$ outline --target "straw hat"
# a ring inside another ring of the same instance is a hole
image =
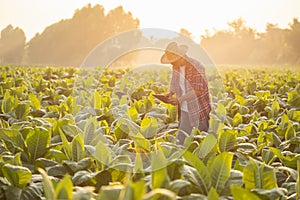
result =
[[[188,46],[186,45],[179,45],[175,42],[172,42],[168,44],[164,54],[162,55],[161,60],[160,60],[162,64],[170,64],[174,62],[179,59],[185,55],[188,49]]]

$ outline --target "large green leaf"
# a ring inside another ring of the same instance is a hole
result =
[[[32,176],[32,174],[28,168],[20,166],[16,166],[6,163],[8,164],[3,165],[2,168],[2,172],[4,176],[9,182],[12,186],[23,189],[21,188],[25,187],[28,184]]]
[[[225,106],[220,102],[218,102],[217,105],[216,114],[219,119],[223,122],[226,120],[226,116],[227,112]]]
[[[180,171],[186,179],[195,185],[202,194],[208,194],[209,190],[211,186],[211,180],[210,173],[207,168],[201,160],[195,155],[188,151],[185,151],[183,155],[184,157],[187,161],[192,167],[190,167],[186,165],[183,166]]]
[[[224,187],[226,182],[230,176],[230,171],[232,163],[233,154],[232,154],[228,152],[222,152],[222,153],[215,157],[212,162],[209,169],[211,176],[211,181],[212,185],[220,195]]]
[[[156,136],[158,129],[158,123],[156,119],[151,117],[144,117],[141,123],[140,130],[141,134],[146,138],[151,138],[155,136]]]
[[[111,148],[106,145],[103,141],[100,140],[97,144],[96,146],[94,155],[97,160],[98,161],[102,164],[105,165],[109,165],[111,162],[114,154],[111,149]]]
[[[15,153],[19,151],[26,151],[26,147],[24,139],[22,135],[19,130],[15,129],[7,128],[1,128],[0,131],[0,137],[6,145],[7,149],[11,151],[13,153]]]
[[[26,139],[25,141],[27,145],[28,150],[30,157],[30,162],[33,163],[34,163],[37,158],[43,157],[48,150],[47,148],[49,145],[50,144],[51,132],[50,132],[46,129],[42,127],[36,127],[35,129],[28,134]]]
[[[13,96],[11,94],[10,90],[6,90],[4,97],[2,101],[2,103],[1,108],[3,113],[8,113],[12,111],[13,111],[13,110],[18,104],[18,98],[16,98]]]
[[[220,152],[224,152],[229,150],[235,146],[236,144],[236,142],[237,132],[233,130],[225,130],[220,133],[218,141],[219,150]]]
[[[150,141],[145,138],[141,133],[138,133],[131,136],[131,137],[134,142],[136,149],[136,150],[140,148],[146,150],[148,152],[152,151],[151,150],[150,147],[151,149],[151,145]]]
[[[211,134],[208,134],[200,144],[199,147],[199,155],[198,153],[199,158],[204,160],[204,162],[216,154],[216,150],[217,140],[215,136]]]
[[[168,175],[166,165],[167,167],[167,161],[163,152],[161,149],[159,149],[157,150],[152,152],[151,155],[151,171],[152,169],[151,178],[151,183],[152,189],[161,188],[167,188],[169,185],[169,177]]]
[[[243,180],[245,184],[246,189],[252,189],[256,188],[265,189],[271,189],[277,187],[277,183],[275,173],[273,168],[268,167],[263,164],[260,166],[252,159],[250,159],[250,161],[243,171]]]
[[[78,162],[79,161],[84,158],[85,154],[84,141],[82,135],[78,134],[80,135],[75,136],[72,141],[71,143],[72,155],[72,161]]]
[[[27,103],[20,103],[16,106],[15,110],[15,114],[17,119],[24,119],[28,114],[30,110],[29,108],[29,104]]]
[[[84,132],[83,130],[84,136],[84,144],[90,144],[96,136],[97,122],[96,118],[90,118],[87,122],[84,128]]]

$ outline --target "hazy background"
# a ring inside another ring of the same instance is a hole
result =
[[[137,0],[125,1],[76,0],[72,1],[64,0],[43,1],[35,0],[0,0],[0,27],[1,31],[0,40],[0,64],[29,64],[67,66],[79,66],[90,51],[98,44],[110,37],[124,31],[139,28],[162,28],[180,32],[189,37],[202,46],[217,64],[251,64],[300,65],[300,24],[298,18],[300,18],[300,1],[292,0],[238,1],[234,0],[222,1],[173,1],[169,0],[163,1],[154,0],[141,2]]]

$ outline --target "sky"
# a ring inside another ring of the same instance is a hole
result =
[[[240,17],[246,21],[246,25],[260,32],[264,31],[267,23],[277,24],[281,28],[287,28],[294,18],[300,19],[300,0],[218,0],[186,0],[182,1],[172,0],[0,0],[0,31],[10,24],[20,28],[24,31],[28,42],[36,33],[42,33],[45,28],[50,25],[63,19],[72,18],[75,10],[83,7],[90,3],[93,6],[97,4],[103,5],[106,12],[120,5],[121,5],[126,12],[131,12],[134,18],[140,19],[140,28],[162,28],[178,32],[182,27],[191,32],[195,41],[200,40],[200,36],[205,34],[206,30],[213,34],[215,30],[228,29],[227,23],[239,18]]]

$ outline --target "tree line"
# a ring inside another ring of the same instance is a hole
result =
[[[256,30],[246,26],[243,19],[240,18],[228,23],[228,30],[220,30],[211,35],[207,33],[206,35],[202,37],[201,44],[206,50],[216,63],[227,64],[275,64],[298,65],[300,64],[300,22],[295,18],[292,23],[289,24],[289,28],[283,29],[279,28],[276,24],[267,23],[265,32],[259,33]]]
[[[64,19],[47,27],[41,34],[37,34],[27,43],[25,42],[26,38],[24,32],[18,28],[14,28],[10,25],[1,31],[0,46],[0,63],[5,64],[9,64],[14,63],[43,65],[47,64],[61,66],[79,66],[88,54],[95,46],[109,37],[121,32],[128,30],[137,29],[139,26],[139,20],[133,18],[130,12],[125,12],[121,6],[111,10],[106,15],[103,6],[98,4],[93,7],[89,4],[88,5],[76,11],[71,19]]]
[[[71,66],[79,66],[91,50],[98,44],[111,36],[124,31],[139,28],[139,19],[133,18],[130,12],[125,12],[121,6],[111,10],[106,15],[103,6],[99,5],[92,6],[89,4],[81,9],[76,10],[72,18],[62,20],[47,27],[41,34],[37,34],[28,42],[26,42],[26,37],[22,29],[9,25],[1,31],[0,40],[0,64],[23,64]],[[219,30],[213,33],[202,36],[200,44],[217,64],[279,64],[300,65],[300,23],[297,19],[293,19],[288,28],[284,29],[280,28],[275,24],[267,24],[265,32],[259,33],[254,29],[245,25],[245,21],[240,18],[228,23],[228,29],[224,30]],[[190,37],[192,35],[186,30],[181,28],[180,33]]]

